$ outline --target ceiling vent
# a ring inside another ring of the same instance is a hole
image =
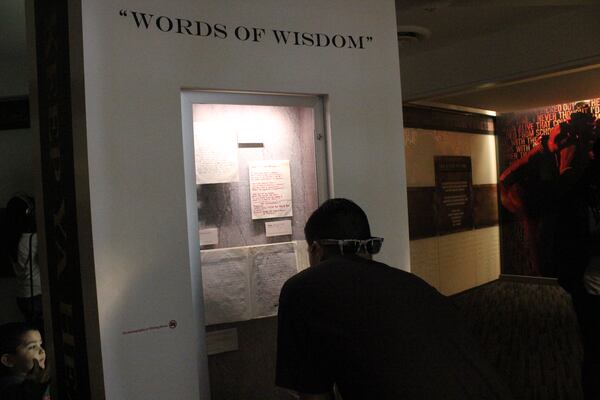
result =
[[[431,36],[431,32],[426,28],[419,26],[407,26],[398,26],[397,38],[400,47],[403,47],[412,43],[422,41],[426,39]]]

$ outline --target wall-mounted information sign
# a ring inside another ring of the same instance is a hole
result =
[[[443,234],[473,229],[472,176],[471,161],[470,157],[460,156],[435,156],[436,205],[437,211],[437,228],[438,234]]]

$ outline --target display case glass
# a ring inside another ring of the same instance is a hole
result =
[[[198,223],[206,325],[234,322],[276,315],[280,289],[288,278],[309,265],[303,230],[307,218],[327,196],[325,136],[323,128],[323,103],[321,97],[204,92],[191,92],[186,105],[191,106],[198,213]]]

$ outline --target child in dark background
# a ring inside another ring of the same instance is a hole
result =
[[[34,327],[25,323],[17,322],[0,325],[0,400],[50,400],[49,390],[50,374],[49,369],[46,365],[46,355],[42,345],[42,338],[40,332]]]

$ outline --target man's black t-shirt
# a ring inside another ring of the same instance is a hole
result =
[[[380,263],[357,257],[344,257],[338,256],[303,271],[288,280],[281,291],[279,310],[277,370],[276,385],[303,393],[322,393],[331,391],[335,382],[344,400],[361,399],[421,399],[425,400],[448,399],[511,399],[510,395],[488,363],[481,358],[470,336],[464,328],[453,305],[449,300],[416,276]]]

